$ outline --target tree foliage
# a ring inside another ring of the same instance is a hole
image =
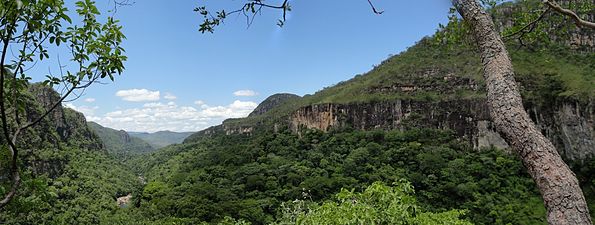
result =
[[[375,182],[360,193],[343,189],[335,196],[337,200],[331,201],[326,201],[321,204],[316,204],[310,205],[306,208],[300,200],[292,202],[284,211],[283,216],[278,224],[302,224],[306,225],[311,224],[347,225],[370,224],[388,224],[403,225],[407,224],[448,225],[469,225],[472,223],[459,219],[465,212],[454,210],[438,213],[431,213],[425,212],[418,206],[413,193],[413,187],[408,181],[400,180],[392,184],[395,186],[388,186],[380,182]]]

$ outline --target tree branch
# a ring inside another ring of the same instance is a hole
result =
[[[19,171],[17,165],[18,152],[16,151],[17,149],[12,147],[16,141],[18,134],[19,136],[20,130],[17,130],[13,136],[12,140],[7,140],[7,142],[13,143],[13,145],[9,145],[9,147],[13,155],[12,158],[11,162],[12,166],[12,171],[13,183],[10,190],[4,197],[0,202],[0,209],[7,205],[16,195],[18,187],[19,187],[21,180]]]
[[[550,8],[549,8],[542,12],[541,14],[537,19],[527,24],[518,30],[514,32],[503,37],[504,38],[509,38],[517,35],[521,33],[521,38],[524,34],[532,32],[535,28],[537,24],[538,23],[543,19],[548,12],[549,12]],[[530,27],[529,31],[525,32],[525,30]]]
[[[15,143],[16,136],[14,135],[11,139],[8,127],[8,123],[6,115],[5,98],[4,93],[5,95],[5,80],[6,76],[5,63],[7,51],[12,34],[17,22],[18,12],[15,18],[9,26],[7,30],[7,36],[2,40],[4,45],[2,50],[2,54],[0,58],[0,119],[2,123],[2,130],[7,143],[10,149],[12,154],[11,167],[12,177],[13,183],[11,189],[4,197],[0,202],[0,208],[2,208],[8,204],[16,194],[17,189],[20,184],[20,177],[18,169],[17,161],[18,155],[18,150]]]
[[[229,15],[242,13],[246,17],[246,21],[248,28],[252,24],[257,14],[261,13],[263,8],[278,9],[282,10],[282,19],[279,19],[277,25],[281,27],[283,26],[286,20],[287,12],[291,10],[288,0],[284,0],[281,5],[273,5],[264,3],[264,0],[245,0],[245,3],[238,9],[227,12],[224,10],[218,11],[215,16],[211,14],[209,10],[207,10],[205,6],[198,7],[194,9],[194,11],[200,13],[204,18],[203,22],[200,26],[199,31],[203,33],[207,32],[212,33],[214,32],[214,27],[219,26]],[[383,13],[383,10],[378,10],[373,4],[372,0],[367,0],[374,13],[379,15]],[[251,16],[247,14],[252,14]]]
[[[373,3],[372,4],[371,0],[368,0],[368,2],[372,9],[374,13],[379,15],[383,13],[385,11],[381,10],[383,11],[378,11],[375,7]]]
[[[135,2],[136,1],[130,2],[130,0],[113,0],[114,5],[113,10],[112,10],[114,14],[117,13],[119,7],[128,6],[130,6],[134,4]]]
[[[19,58],[18,62],[15,67],[15,69],[13,73],[13,80],[14,84],[12,88],[13,106],[14,113],[15,119],[17,126],[20,126],[19,109],[17,105],[17,102],[19,98],[19,94],[17,90],[17,77],[19,72],[19,70],[22,75],[24,70],[20,67],[22,67],[24,62],[24,58],[22,57],[17,57]],[[22,36],[24,37],[23,46],[20,52],[20,53],[24,53],[27,48],[29,39],[27,35]],[[23,34],[27,32],[24,32],[29,26],[28,22],[27,24],[23,30]],[[41,43],[39,45],[34,48],[33,52],[37,51],[37,49]]]
[[[584,20],[580,17],[574,12],[568,9],[565,9],[556,3],[549,0],[544,0],[543,3],[548,6],[552,9],[561,14],[566,15],[570,17],[574,20],[576,25],[580,27],[585,27],[593,29],[595,29],[595,23],[588,21]]]
[[[236,10],[232,11],[231,11],[226,15],[231,15],[236,13],[243,12],[246,18],[248,27],[252,24],[256,15],[257,14],[261,12],[263,8],[280,9],[284,10],[283,11],[283,21],[284,23],[286,19],[286,15],[288,8],[288,0],[284,0],[282,4],[280,5],[272,5],[266,4],[262,2],[259,0],[255,0],[252,2],[246,3],[240,8]],[[252,17],[249,17],[246,13],[246,11],[252,10],[255,6],[259,7],[253,11],[253,13]],[[215,18],[212,15],[211,18]]]

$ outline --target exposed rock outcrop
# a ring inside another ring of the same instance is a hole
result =
[[[545,128],[543,132],[550,137],[550,140],[556,140],[558,149],[559,151],[563,151],[562,154],[571,160],[581,160],[595,155],[595,118],[593,112],[593,106],[589,107],[584,107],[574,104],[564,104],[556,109],[553,115],[548,115],[553,117],[554,124]]]
[[[20,134],[17,143],[20,149],[20,154],[25,166],[36,174],[46,174],[50,177],[58,177],[62,172],[64,167],[67,163],[68,159],[61,157],[42,157],[38,155],[41,149],[47,154],[48,151],[63,151],[65,147],[70,147],[89,150],[90,151],[103,151],[103,144],[96,134],[87,126],[85,118],[83,114],[59,105],[39,123]],[[42,115],[54,105],[60,98],[59,94],[49,87],[37,84],[31,84],[28,91],[20,96],[25,103],[25,109],[22,120],[34,121]],[[0,165],[0,173],[5,175],[7,167]],[[0,142],[4,142],[4,138],[0,138]],[[9,122],[14,125],[14,120]]]
[[[123,130],[119,130],[120,140],[122,140],[123,143],[130,143],[131,141],[130,135],[125,131]]]
[[[301,128],[318,129],[324,131],[328,131],[334,128],[349,127],[362,130],[383,129],[387,130],[392,129],[432,128],[453,130],[457,136],[467,141],[476,148],[495,146],[501,148],[509,147],[501,136],[495,131],[489,118],[487,105],[483,99],[475,100],[461,100],[437,102],[430,102],[406,100],[398,100],[387,102],[347,104],[323,104],[304,107],[293,113],[290,119],[290,128],[296,133]],[[550,109],[534,109],[528,110],[537,124],[545,135],[554,142],[563,156],[572,161],[579,161],[595,155],[595,139],[593,105],[586,105],[563,103]]]
[[[128,195],[120,197],[119,196],[116,200],[117,205],[121,208],[127,208],[129,203],[132,198],[132,194],[129,193]]]
[[[43,147],[48,147],[46,142],[50,142],[57,147],[61,144],[67,143],[74,146],[91,150],[103,150],[102,143],[98,136],[87,126],[86,119],[82,113],[73,110],[59,105],[43,120],[37,125],[32,128],[36,131],[36,136],[30,132],[22,135],[28,138],[21,138],[24,142],[23,144],[29,145],[40,148]],[[26,110],[26,115],[29,121],[35,120],[52,107],[60,98],[59,94],[54,90],[46,86],[35,84],[31,84],[29,90],[32,96]]]
[[[367,93],[381,93],[394,94],[396,93],[408,95],[412,95],[421,92],[439,92],[443,94],[454,94],[458,92],[465,91],[475,92],[480,90],[480,87],[476,80],[466,77],[455,76],[457,75],[451,71],[442,71],[433,68],[416,71],[415,77],[409,77],[409,80],[403,79],[384,82],[382,85],[367,87]]]

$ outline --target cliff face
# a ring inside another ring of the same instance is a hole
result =
[[[431,102],[408,100],[396,100],[386,102],[343,104],[331,104],[313,105],[301,108],[290,117],[290,127],[293,131],[298,132],[300,128],[318,129],[324,131],[328,131],[333,128],[348,127],[364,130],[381,129],[401,129],[401,130],[413,128],[448,128],[452,129],[461,136],[470,136],[474,133],[472,125],[475,121],[483,121],[488,119],[486,108],[482,106],[482,102],[471,100],[465,100],[431,103]]]
[[[56,147],[64,145],[92,150],[102,150],[103,146],[101,141],[97,135],[87,126],[86,120],[83,114],[59,105],[43,120],[37,125],[32,128],[33,132],[23,135],[25,138],[20,138],[24,142],[38,148],[47,147],[48,142]],[[26,115],[29,121],[39,118],[45,111],[49,110],[52,105],[59,100],[60,96],[57,92],[50,88],[42,85],[32,84],[29,89],[32,96],[26,110]]]
[[[299,132],[303,128],[329,131],[333,129],[350,128],[365,130],[381,129],[388,130],[396,129],[403,130],[416,128],[452,129],[458,137],[466,141],[476,149],[492,146],[500,148],[508,148],[507,144],[494,128],[490,119],[487,105],[483,97],[476,98],[432,101],[428,100],[402,100],[378,101],[359,103],[331,103],[307,105],[299,108],[279,122],[269,124],[262,122],[255,124],[227,123],[209,128],[194,135],[185,142],[190,142],[204,136],[209,136],[219,134],[229,135],[236,134],[251,135],[259,129],[276,132],[280,126],[286,126],[294,132]],[[595,156],[595,117],[594,113],[595,105],[591,99],[588,103],[581,103],[567,99],[550,105],[538,106],[530,101],[526,102],[526,110],[545,136],[554,143],[562,156],[571,161],[579,161]],[[410,89],[404,90],[400,87],[391,89],[373,87],[369,90],[395,93],[414,92],[421,89],[416,85],[410,85]],[[472,90],[477,87],[474,82],[466,81],[452,89],[463,89]]]
[[[550,140],[554,140],[557,145],[559,151],[570,160],[581,160],[595,155],[595,129],[593,105],[584,107],[576,104],[565,103],[557,107],[553,114],[545,115],[538,113],[535,114],[545,116],[545,121],[553,121],[553,124],[541,123],[542,127],[542,132],[546,134]]]
[[[35,174],[47,174],[51,177],[56,177],[61,174],[69,159],[61,157],[61,152],[71,148],[85,149],[89,151],[103,151],[103,146],[101,141],[98,137],[86,124],[86,120],[83,114],[67,108],[64,108],[60,105],[53,110],[49,115],[38,124],[20,134],[17,144],[20,149],[20,154],[23,161],[24,167],[30,169]],[[53,89],[41,85],[31,84],[28,93],[22,93],[22,98],[27,102],[23,117],[26,117],[28,121],[32,121],[38,118],[50,108],[54,102],[58,101],[60,96]],[[4,174],[7,170],[6,165],[0,165],[0,174]],[[0,142],[4,142],[3,138]]]
[[[458,100],[435,103],[431,102],[407,100],[396,100],[388,102],[348,104],[329,104],[313,105],[301,108],[290,116],[290,128],[295,132],[299,132],[300,128],[317,129],[324,131],[328,131],[334,128],[349,127],[362,130],[383,129],[387,130],[392,129],[431,128],[452,130],[462,139],[467,141],[476,148],[492,146],[503,148],[509,147],[501,136],[494,129],[489,118],[487,103],[483,100]],[[550,110],[541,110],[534,108],[528,111],[546,136],[555,143],[562,155],[570,160],[581,160],[591,156],[595,156],[595,139],[593,106],[582,106],[578,104],[564,103],[552,107]]]
[[[121,141],[124,143],[130,143],[131,141],[130,135],[125,131],[123,130],[122,130],[118,131],[118,132],[120,136]]]

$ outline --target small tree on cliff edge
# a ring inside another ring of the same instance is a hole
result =
[[[498,1],[488,0],[451,0],[453,6],[467,24],[470,32],[474,38],[483,64],[483,74],[486,82],[487,98],[491,117],[498,131],[512,148],[521,158],[530,175],[536,183],[542,195],[547,212],[547,219],[549,224],[575,224],[579,225],[592,224],[585,199],[575,175],[564,162],[552,143],[537,128],[524,109],[520,93],[516,83],[512,64],[505,45],[500,35],[496,30],[491,17],[486,11],[485,5],[494,5]],[[262,0],[245,0],[238,9],[230,11],[221,10],[213,14],[204,7],[199,7],[194,10],[205,17],[198,30],[204,33],[213,31],[229,14],[243,14],[249,26],[254,17],[264,9],[276,9],[282,11],[282,16],[276,25],[283,26],[285,21],[285,14],[292,9],[287,0],[278,5],[271,5]],[[584,20],[572,11],[561,7],[553,1],[544,0],[542,5],[555,12],[569,17],[580,27],[595,29],[595,24]],[[543,18],[544,13],[538,19],[521,28],[519,32],[531,32],[533,26]],[[375,14],[384,13],[375,8],[371,0],[367,0]]]
[[[94,2],[90,0],[76,1],[76,12],[81,20],[77,25],[73,25],[62,0],[0,0],[0,40],[2,49],[0,59],[0,106],[1,136],[2,145],[10,151],[11,158],[7,160],[10,166],[10,181],[7,191],[1,191],[0,209],[7,205],[17,194],[19,185],[21,181],[19,165],[19,142],[23,133],[40,122],[64,101],[70,96],[75,100],[89,86],[105,78],[113,80],[115,74],[120,74],[124,68],[123,63],[126,59],[121,43],[124,38],[117,20],[109,16],[104,23],[100,23],[97,18],[100,13]],[[23,92],[27,90],[31,78],[26,72],[38,62],[49,58],[48,48],[55,49],[66,48],[69,53],[68,62],[64,65],[57,59],[59,74],[48,74],[42,84],[62,90],[60,99],[54,103],[37,118],[31,118],[25,115],[25,102],[21,96]]]

